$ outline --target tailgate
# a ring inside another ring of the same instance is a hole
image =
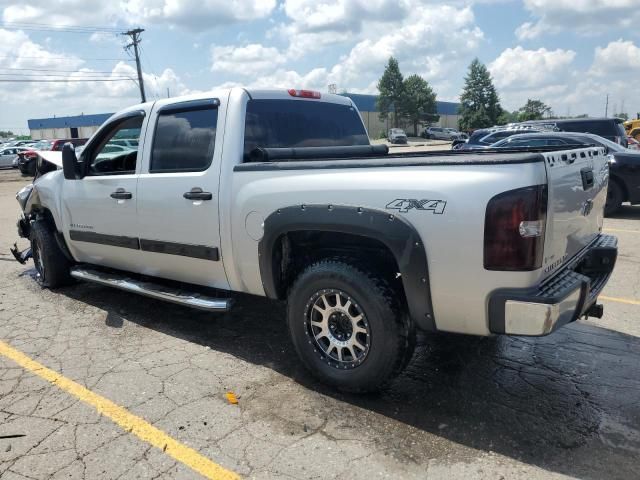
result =
[[[583,149],[544,153],[548,182],[548,208],[543,261],[543,278],[549,277],[560,267],[583,249],[600,233],[603,223],[608,181],[608,159],[602,148],[589,147]]]

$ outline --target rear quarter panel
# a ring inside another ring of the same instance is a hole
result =
[[[258,245],[261,236],[260,223],[279,208],[303,204],[336,205],[373,208],[404,218],[415,227],[426,247],[435,320],[438,330],[483,335],[488,335],[487,304],[489,293],[498,288],[531,286],[539,279],[539,272],[487,272],[483,266],[483,242],[486,205],[493,196],[504,191],[546,182],[545,164],[541,163],[478,165],[463,164],[442,166],[351,168],[342,169],[232,172],[229,204],[232,208],[231,237],[226,244],[230,250],[225,256],[225,267],[234,289],[264,296],[259,268]],[[446,203],[442,213],[412,208],[399,210],[388,207],[399,200],[438,200]]]

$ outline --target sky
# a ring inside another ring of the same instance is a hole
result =
[[[161,0],[95,1],[80,0],[0,0],[0,129],[27,134],[27,119],[68,115],[113,112],[140,101],[134,61],[124,48],[128,38],[119,33],[135,27],[144,28],[141,46],[142,67],[148,99],[207,91],[217,87],[242,85],[269,88],[307,88],[326,92],[329,84],[335,84],[339,92],[376,93],[376,85],[390,56],[397,57],[403,75],[419,74],[432,84],[439,100],[458,101],[469,63],[476,57],[488,66],[505,109],[516,110],[530,98],[541,99],[557,114],[604,116],[607,93],[609,97],[609,115],[623,111],[634,117],[640,110],[640,95],[636,94],[640,68],[640,11],[635,0]]]

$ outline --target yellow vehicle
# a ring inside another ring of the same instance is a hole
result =
[[[624,127],[627,135],[632,137],[639,141],[640,141],[640,117],[639,119],[635,119],[624,122]]]

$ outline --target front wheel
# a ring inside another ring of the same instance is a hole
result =
[[[415,332],[398,293],[384,280],[379,276],[368,273],[348,263],[337,260],[325,260],[310,266],[299,276],[290,292],[288,306],[288,324],[293,343],[305,366],[322,381],[344,391],[359,392],[375,391],[401,372],[411,358],[415,342]]]
[[[50,288],[54,288],[65,285],[71,282],[70,269],[71,263],[59,247],[49,226],[44,220],[37,220],[32,224],[30,238],[31,242],[32,254],[37,273],[36,278],[39,284],[44,287]]]

